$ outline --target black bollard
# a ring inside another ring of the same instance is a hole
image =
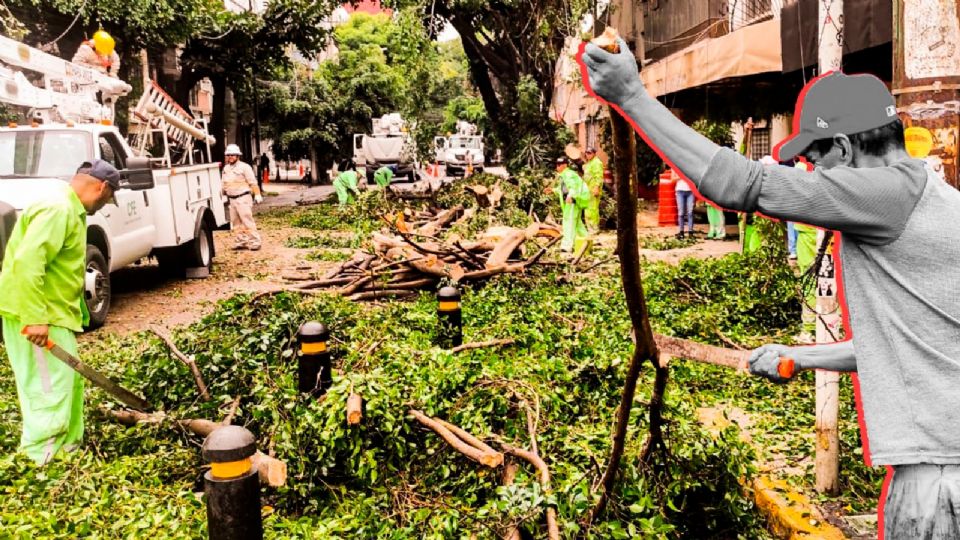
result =
[[[325,325],[314,321],[310,321],[301,325],[298,331],[298,340],[300,348],[300,354],[298,362],[298,390],[303,393],[311,393],[315,396],[321,396],[332,384],[332,380],[330,352],[327,343],[329,336],[329,331]]]
[[[211,463],[211,469],[204,475],[204,487],[208,521],[208,533],[210,540],[247,540],[264,538],[260,501],[260,485],[258,472],[253,469],[251,457],[256,453],[256,442],[252,433],[241,426],[224,426],[213,431],[205,440],[202,447],[202,456]]]
[[[458,288],[451,286],[447,286],[440,289],[438,293],[438,346],[448,349],[462,344],[462,331],[461,294]]]

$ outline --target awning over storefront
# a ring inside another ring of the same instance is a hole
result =
[[[661,60],[644,67],[640,76],[651,95],[659,96],[733,77],[741,77],[769,72],[778,72],[782,70],[781,54],[780,21],[773,19],[745,27],[720,37],[701,41]]]

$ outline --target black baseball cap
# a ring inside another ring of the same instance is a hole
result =
[[[101,159],[93,159],[83,163],[77,170],[77,174],[86,174],[108,184],[115,191],[120,189],[120,173],[113,165],[108,162]]]
[[[566,157],[562,156],[556,159],[556,163],[557,165],[566,164],[568,163],[568,159]]]
[[[898,119],[894,98],[883,82],[873,75],[866,74],[848,75],[838,71],[834,71],[812,81],[804,88],[798,100],[795,116],[799,121],[794,123],[795,133],[776,148],[774,157],[779,161],[788,160],[803,152],[816,140],[832,138],[836,134],[850,135],[884,126]]]

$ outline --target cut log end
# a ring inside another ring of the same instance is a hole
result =
[[[356,393],[352,393],[348,398],[346,407],[347,423],[349,425],[358,425],[362,419],[362,397]]]
[[[280,487],[285,485],[287,476],[287,464],[284,462],[258,451],[252,458],[253,467],[257,470],[260,481],[272,487]]]

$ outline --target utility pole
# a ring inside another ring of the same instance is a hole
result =
[[[839,490],[839,438],[838,427],[839,405],[839,373],[835,371],[815,370],[815,389],[816,417],[815,488],[819,493],[836,494]],[[836,293],[835,266],[831,248],[824,256],[823,262],[818,269],[816,311],[816,340],[818,344],[839,341],[841,326],[841,318]],[[818,54],[819,74],[841,69],[842,62],[843,40],[843,0],[819,0],[819,35]],[[824,231],[818,231],[818,245],[824,241]]]

